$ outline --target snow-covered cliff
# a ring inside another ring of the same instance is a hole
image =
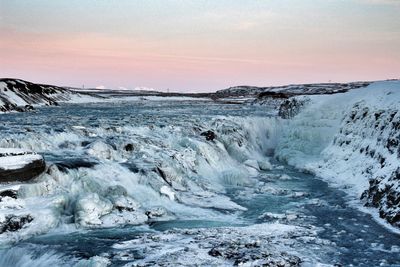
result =
[[[34,106],[47,105],[57,105],[58,102],[73,102],[92,101],[96,98],[91,95],[77,93],[62,87],[37,84],[17,79],[0,79],[0,112],[15,111],[21,111],[32,110]]]
[[[379,215],[393,225],[400,226],[400,130],[400,81],[394,80],[373,83],[365,88],[334,95],[310,96],[311,103],[292,119],[284,121],[282,136],[279,141],[276,150],[276,157],[302,169],[308,170],[338,186],[344,188],[349,194],[362,199],[365,205],[379,209]]]

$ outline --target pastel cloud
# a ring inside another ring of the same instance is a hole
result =
[[[94,87],[103,82],[112,88],[124,87],[131,88],[143,85],[162,90],[201,91],[215,90],[238,84],[264,85],[303,82],[362,80],[397,78],[400,72],[400,7],[387,3],[396,1],[360,0],[315,0],[225,1],[184,1],[172,0],[139,2],[122,0],[117,2],[111,1],[36,1],[35,5],[23,0],[0,2],[0,54],[3,76],[12,76],[39,82],[78,86]],[[93,4],[88,14],[88,3]]]

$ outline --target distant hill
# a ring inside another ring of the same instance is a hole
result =
[[[37,84],[18,79],[3,78],[5,79],[0,79],[0,112],[15,111],[21,111],[32,110],[35,106],[48,105],[56,105],[60,102],[66,102],[73,101],[79,102],[85,99],[89,100],[96,97],[94,95],[78,93],[65,88],[51,85]]]
[[[238,86],[232,87],[225,89],[216,91],[216,96],[220,97],[231,96],[229,97],[236,96],[236,97],[243,96],[255,96],[259,97],[268,96],[272,96],[272,97],[281,95],[282,96],[306,95],[325,94],[329,94],[340,93],[348,91],[348,90],[360,88],[368,86],[372,82],[354,82],[350,83],[326,83],[304,84],[293,85],[277,86],[266,87],[248,86]]]
[[[136,90],[122,89],[118,90],[104,89],[85,89],[69,87],[63,87],[51,85],[38,84],[18,79],[5,78],[0,80],[0,112],[13,111],[23,111],[32,109],[36,106],[45,105],[57,105],[58,102],[94,102],[103,99],[121,98],[135,96],[183,97],[200,98],[209,98],[218,102],[231,104],[246,103],[270,103],[271,99],[280,103],[285,99],[295,96],[306,95],[329,94],[342,93],[354,89],[366,87],[374,82],[331,83],[323,83],[277,86],[264,87],[250,86],[245,85],[241,86],[236,86],[214,92],[206,93],[189,93],[161,92],[153,90]]]

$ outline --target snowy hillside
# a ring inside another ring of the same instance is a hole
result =
[[[77,93],[61,87],[56,86],[35,84],[33,83],[17,79],[0,79],[0,112],[15,111],[21,111],[32,110],[34,106],[45,105],[57,105],[58,102],[79,102],[92,101],[96,98],[90,95]]]
[[[282,137],[279,141],[276,150],[276,157],[292,165],[312,172],[345,189],[349,194],[362,199],[366,206],[378,208],[380,217],[385,219],[390,223],[396,226],[400,226],[400,185],[399,181],[400,171],[400,112],[400,80],[376,82],[361,90],[353,90],[343,94],[315,96],[310,96],[310,102],[294,119],[283,121]]]
[[[220,97],[229,96],[257,96],[260,100],[266,97],[287,97],[297,95],[306,95],[329,94],[342,93],[354,89],[365,87],[369,85],[369,82],[355,82],[351,83],[326,83],[304,84],[300,84],[280,86],[261,87],[251,86],[238,86],[232,87],[222,90],[217,91],[215,94]]]

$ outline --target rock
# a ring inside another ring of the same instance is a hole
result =
[[[25,105],[24,109],[26,110],[24,111],[33,111],[34,109],[35,108],[31,105]]]
[[[267,160],[262,160],[264,161],[258,161],[259,168],[262,170],[272,170],[273,168],[272,164]]]
[[[310,101],[310,99],[306,97],[301,98],[299,97],[293,97],[295,98],[290,98],[286,100],[280,105],[278,115],[284,119],[288,119],[292,118],[299,113],[302,108]]]
[[[96,141],[92,143],[88,146],[87,153],[88,154],[95,157],[100,159],[111,160],[115,160],[117,156],[114,148],[112,145],[105,143],[101,141]]]
[[[40,175],[45,171],[46,165],[43,157],[35,153],[30,151],[26,151],[19,149],[12,149],[0,148],[0,182],[6,182],[25,181],[30,180]]]
[[[119,212],[126,211],[130,212],[135,211],[139,208],[139,206],[132,198],[125,196],[121,196],[114,199],[113,200],[114,209],[118,210]]]
[[[18,193],[16,190],[9,189],[7,190],[1,191],[0,194],[0,203],[2,199],[2,198],[7,197],[8,197],[12,198],[17,199]]]
[[[299,257],[282,252],[283,253],[271,253],[267,251],[260,251],[260,242],[242,242],[233,241],[229,242],[223,242],[212,248],[208,253],[211,257],[221,257],[234,262],[233,266],[239,266],[245,264],[249,264],[249,266],[253,266],[254,263],[259,263],[259,266],[300,266],[301,260]]]
[[[202,131],[201,136],[205,136],[207,141],[213,141],[216,137],[215,133],[213,131],[209,130],[204,132],[203,133]]]
[[[167,213],[167,211],[162,207],[156,207],[146,211],[145,213],[148,217],[150,219],[158,218],[166,215]]]
[[[73,95],[80,96],[80,93],[74,92],[68,89],[60,87],[49,85],[37,84],[22,80],[5,78],[6,79],[0,79],[0,112],[7,112],[11,111],[22,112],[34,110],[34,106],[46,105],[47,106],[57,106],[59,101],[70,101]]]
[[[14,232],[20,230],[26,224],[30,223],[34,219],[29,215],[18,216],[14,215],[9,215],[1,219],[0,217],[0,234],[4,233],[5,232]]]
[[[387,220],[391,224],[395,226],[400,227],[400,193],[397,186],[400,180],[400,167],[389,176],[389,177],[385,179],[382,177],[377,177],[369,181],[369,188],[362,193],[361,199],[365,201],[365,206],[378,208],[380,217]]]
[[[129,144],[131,143],[127,144],[124,146],[124,149],[129,152],[133,151],[134,149],[134,148],[133,144]]]
[[[111,212],[113,208],[113,204],[108,200],[100,197],[97,194],[93,193],[82,197],[77,200],[75,207],[75,223],[85,227],[89,227],[98,226],[102,224],[102,220],[100,218],[105,215]]]
[[[67,171],[71,169],[86,168],[91,168],[98,164],[96,163],[98,162],[91,161],[84,159],[74,158],[76,159],[68,159],[62,162],[55,162],[54,165],[57,166],[58,169],[63,172],[69,172]]]

